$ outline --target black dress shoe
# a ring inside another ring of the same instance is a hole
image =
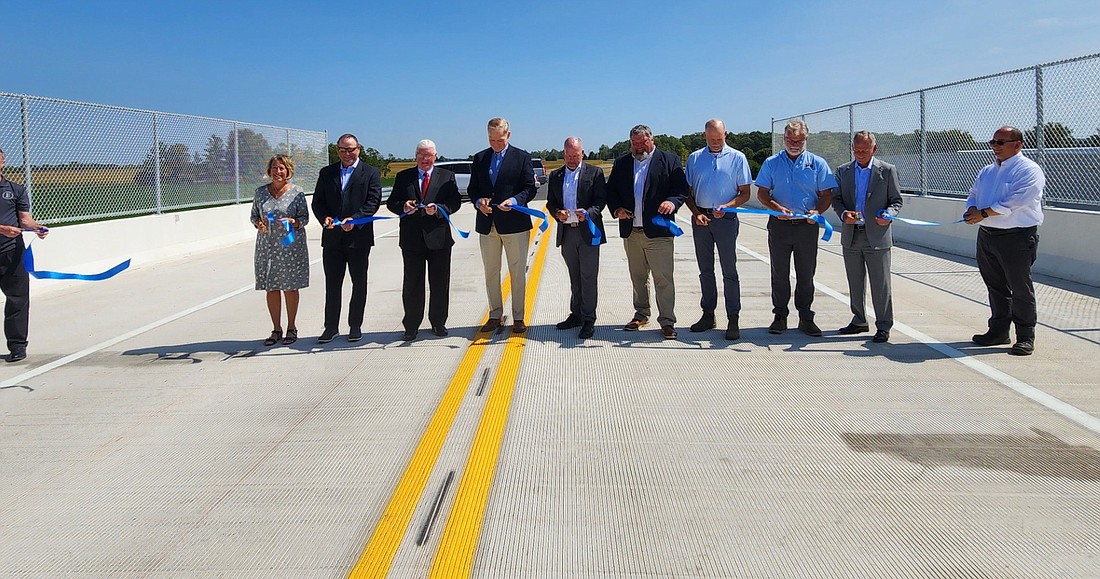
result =
[[[1010,337],[1006,334],[994,334],[990,332],[983,334],[977,334],[972,337],[972,342],[978,345],[985,346],[1005,345],[1011,343]]]
[[[578,335],[579,338],[584,339],[591,338],[594,334],[594,322],[589,321],[587,322],[583,322],[581,329]]]
[[[12,350],[6,358],[7,363],[11,363],[18,362],[25,359],[27,355],[25,351],[17,350]]]
[[[330,342],[335,338],[338,333],[338,331],[334,329],[325,329],[322,333],[317,339],[317,343],[322,344]]]
[[[769,326],[767,331],[771,334],[779,334],[783,332],[787,329],[787,322],[786,318],[781,316],[777,315]]]
[[[449,333],[445,326],[441,325],[433,325],[432,330],[433,334],[438,337],[446,337]]]
[[[800,320],[798,327],[800,331],[812,337],[819,337],[823,334],[818,326],[811,320]]]
[[[674,327],[671,325],[662,325],[661,328],[661,333],[665,339],[676,339],[678,334]]]
[[[712,329],[716,327],[716,320],[713,312],[703,312],[703,313],[700,319],[689,327],[689,331],[695,333],[701,332]]]
[[[725,339],[730,340],[737,340],[740,338],[740,334],[737,316],[734,316],[729,319],[726,331],[725,332]]]
[[[839,329],[837,334],[846,335],[851,335],[860,333],[864,333],[869,331],[869,325],[860,325],[851,323],[846,326]]]
[[[512,326],[512,333],[523,333],[527,331],[527,325],[521,320],[516,320]]]
[[[584,322],[580,317],[571,314],[564,320],[556,324],[555,327],[560,330],[570,329],[582,326]]]
[[[352,342],[352,343],[360,341],[362,338],[362,333],[361,328],[357,327],[353,327],[349,332],[348,338],[348,342]]]
[[[1022,356],[1031,355],[1034,351],[1034,338],[1029,338],[1027,339],[1020,339],[1013,345],[1009,352],[1011,355]]]
[[[417,335],[417,331],[413,330],[405,330],[402,336],[402,341],[411,341],[415,339]]]
[[[890,332],[886,330],[877,330],[872,340],[872,341],[876,343],[885,343],[889,341]]]
[[[501,325],[501,318],[489,318],[487,321],[480,329],[481,332],[492,332],[498,329]]]

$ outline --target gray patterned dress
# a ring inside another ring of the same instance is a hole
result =
[[[269,213],[276,222],[268,223],[267,233],[257,231],[255,254],[256,289],[265,291],[296,290],[307,287],[309,280],[309,261],[305,227],[309,219],[308,205],[302,187],[291,184],[278,200],[270,194],[267,184],[257,188],[251,212],[252,224],[267,220]],[[286,230],[278,218],[289,217],[297,220],[297,226],[292,228],[295,238],[289,245],[283,245]]]

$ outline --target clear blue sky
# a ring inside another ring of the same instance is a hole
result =
[[[55,2],[7,2],[0,14],[3,57],[0,91],[20,93],[327,131],[333,141],[341,132],[357,133],[364,145],[401,157],[411,156],[416,140],[432,137],[442,154],[459,158],[486,147],[485,122],[495,115],[511,119],[514,145],[528,149],[560,148],[566,135],[580,135],[589,149],[626,139],[631,126],[645,122],[657,133],[680,135],[701,130],[706,118],[724,118],[730,131],[770,130],[770,119],[1100,51],[1100,3],[1095,0],[890,2],[853,0],[831,2],[657,1],[609,2],[437,1],[313,3],[282,0],[223,2]]]

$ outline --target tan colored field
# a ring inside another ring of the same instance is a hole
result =
[[[79,185],[88,185],[104,183],[132,183],[141,167],[135,166],[123,166],[121,167],[64,167],[43,169],[39,168],[32,169],[31,180],[36,185],[62,185],[66,186]],[[20,171],[19,178],[23,175]]]

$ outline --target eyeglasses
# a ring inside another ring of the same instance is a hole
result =
[[[1001,140],[1003,139],[992,139],[987,143],[991,146],[1002,146],[1007,143],[1016,142],[1022,142],[1017,139]]]
[[[354,147],[350,147],[352,148],[344,147],[338,147],[338,151],[344,153],[352,153],[356,152],[359,148],[358,146]]]
[[[805,143],[806,139],[804,138],[799,140],[793,139],[789,137],[784,137],[785,142],[789,143],[793,145],[800,145]]]

